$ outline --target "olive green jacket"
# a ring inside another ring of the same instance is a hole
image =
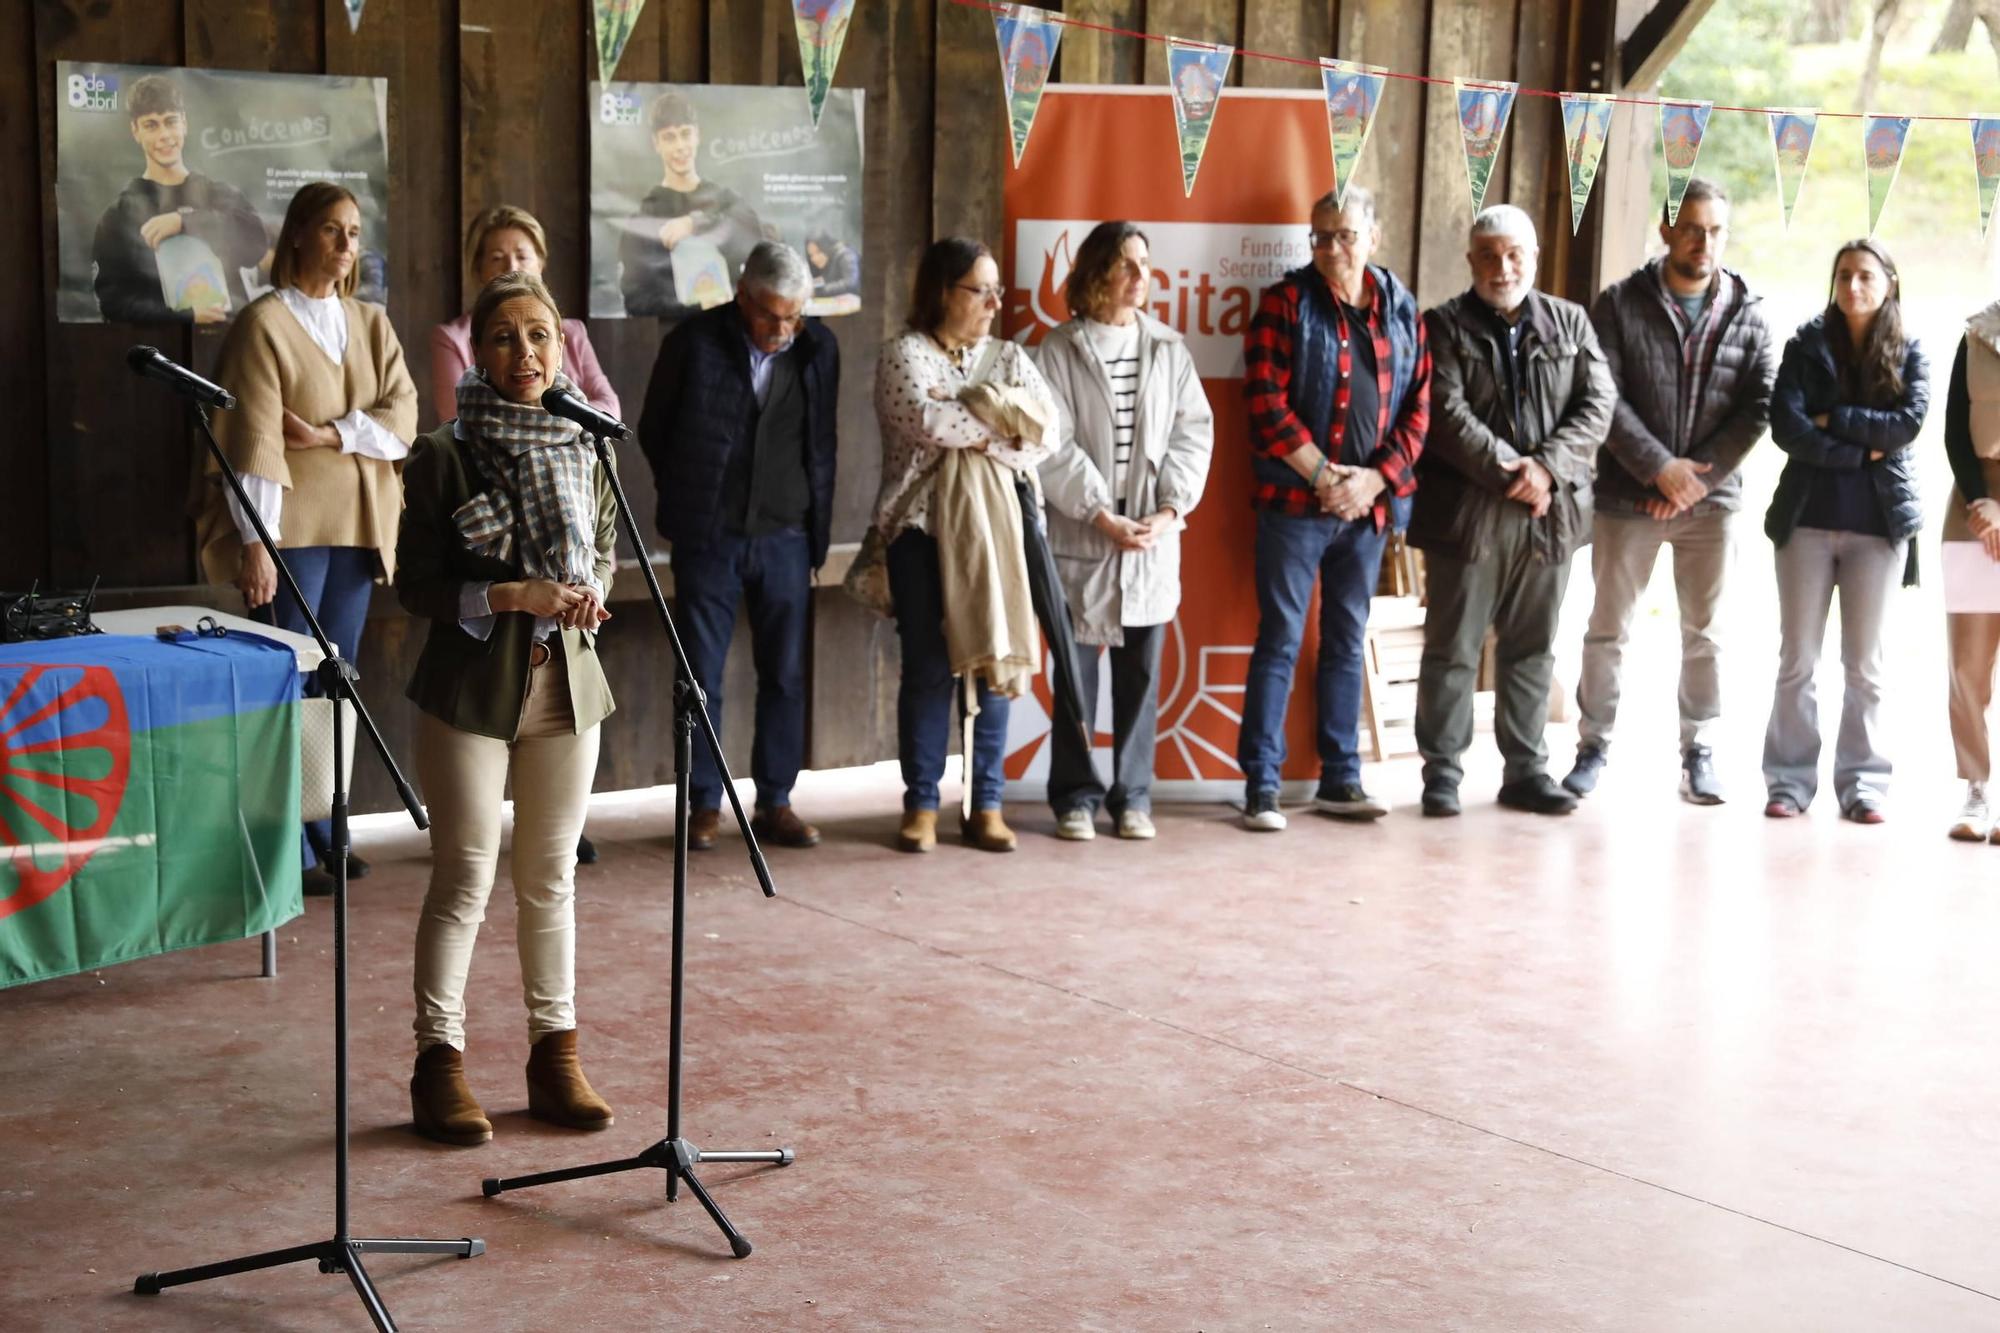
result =
[[[403,472],[404,507],[397,546],[396,590],[403,608],[432,623],[406,695],[425,712],[461,730],[511,741],[516,736],[527,690],[534,617],[524,612],[499,613],[490,637],[482,641],[460,626],[461,598],[467,583],[516,580],[521,573],[505,562],[471,552],[458,535],[452,514],[484,487],[450,421],[416,440]],[[561,629],[549,639],[564,655],[573,716],[580,734],[614,711],[609,686],[595,652],[595,631]],[[597,469],[596,573],[599,584],[609,590],[615,563],[616,513],[610,478]]]

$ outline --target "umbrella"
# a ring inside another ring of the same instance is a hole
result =
[[[1084,703],[1080,686],[1079,651],[1066,599],[1048,539],[1044,520],[1035,492],[1028,482],[1017,479],[1016,486],[1022,509],[1023,546],[1032,603],[1053,658],[1052,693],[1054,707],[1051,725],[1072,727],[1080,737],[1087,756],[1091,747],[1090,729],[1084,724]]]

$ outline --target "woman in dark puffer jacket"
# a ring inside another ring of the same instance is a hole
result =
[[[1835,255],[1829,305],[1797,330],[1785,349],[1776,384],[1771,421],[1772,438],[1789,456],[1766,518],[1765,530],[1775,545],[1781,627],[1780,665],[1763,757],[1770,817],[1793,817],[1806,810],[1817,790],[1821,741],[1813,682],[1832,596],[1839,592],[1846,689],[1836,749],[1835,789],[1844,817],[1866,824],[1880,824],[1891,764],[1877,746],[1882,685],[1882,624],[1899,575],[1905,585],[1915,582],[1914,536],[1922,524],[1911,446],[1922,426],[1929,402],[1928,362],[1916,342],[1903,336],[1896,265],[1873,240],[1859,239],[1845,243]]]

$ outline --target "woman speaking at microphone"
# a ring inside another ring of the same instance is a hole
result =
[[[526,1071],[530,1114],[565,1127],[600,1130],[612,1124],[612,1109],[592,1090],[579,1065],[575,1016],[574,877],[577,845],[598,754],[599,724],[614,708],[594,647],[614,563],[615,508],[609,481],[575,424],[544,411],[540,400],[551,386],[573,387],[562,375],[562,319],[541,279],[518,271],[496,278],[477,297],[470,320],[475,362],[456,384],[457,418],[418,440],[407,465],[397,587],[404,608],[432,623],[407,695],[420,707],[415,762],[432,821],[433,868],[415,942],[416,1065],[410,1088],[415,1128],[427,1137],[462,1146],[486,1142],[493,1131],[464,1077],[465,991],[474,945],[496,874],[504,798],[511,778],[514,809],[511,872],[518,910],[517,943],[531,1046]]]

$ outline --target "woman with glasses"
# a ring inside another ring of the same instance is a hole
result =
[[[1039,468],[1049,507],[1049,534],[1082,653],[1079,665],[1085,731],[1094,738],[1100,647],[1110,650],[1112,706],[1112,782],[1102,784],[1081,737],[1065,725],[1052,729],[1048,793],[1063,840],[1093,839],[1096,809],[1105,806],[1121,839],[1155,837],[1150,811],[1162,642],[1180,602],[1180,529],[1203,492],[1213,441],[1213,414],[1184,338],[1144,311],[1152,274],[1147,237],[1131,222],[1115,221],[1097,225],[1079,246],[1064,289],[1072,318],[1047,335],[1037,359],[1063,413],[1056,450]]]
[[[897,845],[907,852],[930,852],[935,846],[939,790],[950,734],[954,676],[945,627],[950,604],[939,544],[974,541],[975,534],[944,530],[933,511],[936,478],[947,451],[976,450],[1000,465],[1029,479],[1049,448],[991,423],[966,403],[967,392],[980,386],[1019,396],[1045,423],[1054,421],[1056,409],[1045,381],[1021,346],[989,335],[1003,295],[997,265],[984,243],[949,237],[930,245],[919,262],[907,330],[886,343],[879,358],[874,398],[885,449],[874,524],[887,547],[886,561],[901,646],[902,674],[898,699],[899,749],[905,787],[904,814]],[[967,844],[988,851],[1012,851],[1017,841],[1000,812],[1009,702],[982,678],[977,689],[977,716],[968,764],[972,811],[962,830]]]
[[[1922,526],[1917,481],[1909,449],[1922,427],[1929,401],[1928,361],[1902,327],[1897,268],[1885,249],[1872,240],[1857,238],[1835,253],[1828,306],[1801,326],[1784,350],[1772,403],[1771,437],[1789,455],[1764,523],[1776,549],[1781,641],[1779,671],[1763,755],[1770,818],[1792,818],[1807,810],[1818,788],[1821,739],[1814,682],[1831,600],[1839,596],[1845,689],[1833,777],[1842,815],[1860,824],[1881,824],[1891,762],[1881,753],[1882,629],[1893,589],[1915,581],[1914,536]]]

